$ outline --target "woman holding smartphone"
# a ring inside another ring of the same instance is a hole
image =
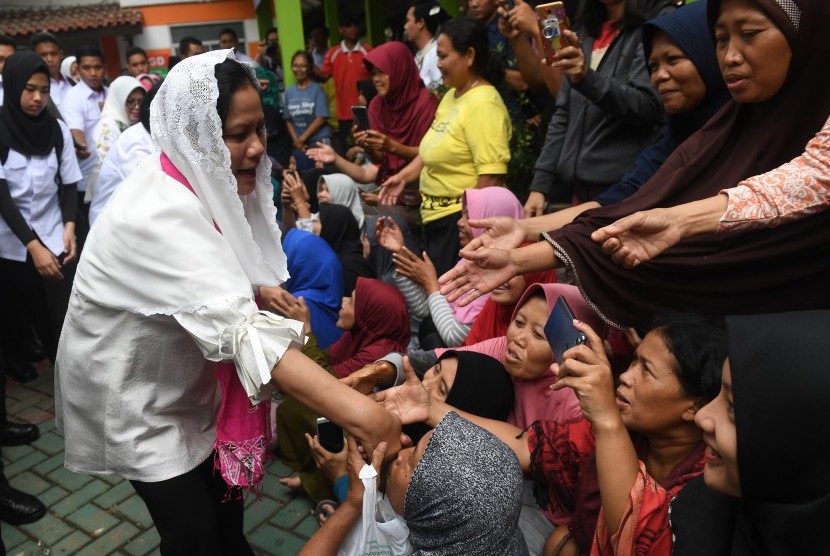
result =
[[[592,239],[593,233],[628,215],[658,207],[668,207],[716,197],[721,189],[774,169],[798,156],[827,120],[830,109],[830,97],[814,95],[814,91],[830,89],[830,76],[816,52],[830,50],[830,35],[826,31],[830,16],[830,4],[817,0],[802,0],[787,11],[774,0],[709,0],[708,17],[720,69],[732,99],[698,131],[676,149],[650,180],[625,201],[593,210],[563,228],[546,233],[546,242],[513,250],[487,249],[461,254],[476,261],[445,277],[454,282],[443,290],[458,289],[451,299],[475,290],[463,303],[501,284],[516,273],[567,264],[577,275],[584,294],[609,322],[624,326],[645,326],[662,307],[692,306],[715,314],[750,313],[754,311],[799,310],[828,306],[830,299],[826,285],[830,279],[827,232],[830,227],[830,214],[826,211],[775,229],[760,229],[726,238],[716,234],[704,234],[675,246],[656,259],[631,271],[615,263]]]

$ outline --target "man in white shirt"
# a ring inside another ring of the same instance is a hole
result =
[[[419,73],[426,87],[431,91],[435,91],[442,83],[442,76],[437,66],[436,33],[443,18],[443,14],[441,8],[435,0],[419,0],[410,4],[406,16],[404,27],[404,37],[418,49],[415,55],[416,64],[419,69]]]
[[[88,229],[87,217],[90,204],[84,202],[87,179],[97,164],[97,157],[92,155],[95,146],[90,143],[93,139],[93,131],[101,116],[101,112],[107,95],[107,87],[103,86],[104,72],[104,57],[98,46],[84,45],[78,49],[76,55],[81,81],[65,95],[61,110],[64,120],[70,128],[73,139],[76,144],[76,153],[83,178],[78,184],[78,219],[76,223],[76,232],[78,236],[78,251],[80,251]]]
[[[133,46],[127,49],[126,54],[127,71],[129,75],[136,77],[139,75],[149,73],[150,67],[148,58],[145,50],[137,46]]]
[[[221,49],[226,49],[230,48],[234,49],[235,56],[237,60],[256,66],[257,64],[254,60],[244,53],[239,50],[239,43],[238,36],[234,30],[230,28],[224,28],[219,35],[219,44]]]
[[[205,49],[203,44],[199,39],[189,36],[180,40],[179,47],[179,55],[182,60],[192,56],[204,53]]]
[[[16,52],[16,42],[9,36],[0,34],[0,106],[2,106],[4,97],[2,75],[2,71],[5,64],[5,60]]]
[[[50,97],[60,111],[64,98],[72,86],[68,80],[62,75],[60,70],[62,61],[64,57],[64,53],[55,35],[48,32],[41,32],[33,35],[31,39],[32,48],[35,53],[42,58],[48,69],[50,76]]]

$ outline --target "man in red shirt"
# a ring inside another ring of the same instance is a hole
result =
[[[372,48],[359,42],[361,30],[359,17],[352,13],[341,13],[340,18],[340,24],[338,29],[342,39],[341,43],[330,48],[325,57],[321,70],[322,75],[318,76],[324,81],[333,76],[334,80],[337,102],[337,118],[339,122],[339,133],[345,147],[354,143],[351,135],[352,121],[351,106],[358,104],[357,82],[361,80],[370,80],[371,76],[363,62],[365,56]]]

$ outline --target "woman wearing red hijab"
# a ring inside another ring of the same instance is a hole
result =
[[[379,164],[376,182],[379,186],[389,177],[396,174],[416,156],[422,139],[433,120],[438,102],[437,98],[431,95],[421,79],[413,57],[407,46],[400,42],[388,42],[372,50],[366,57],[364,62],[372,75],[372,80],[377,90],[377,96],[369,103],[369,118],[372,129],[355,134],[356,142],[365,149],[371,159]],[[417,184],[410,184],[402,197],[397,203],[414,207],[412,217],[417,218],[417,207],[421,204],[417,194]],[[406,191],[412,191],[409,196]]]

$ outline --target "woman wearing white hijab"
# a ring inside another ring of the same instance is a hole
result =
[[[87,187],[85,195],[85,202],[91,202],[94,196],[101,167],[106,156],[110,149],[125,130],[140,121],[140,104],[146,92],[142,84],[135,78],[131,76],[120,76],[111,83],[108,95],[101,112],[101,117],[93,130],[93,142],[97,163],[87,179]]]
[[[252,554],[242,531],[242,500],[234,496],[224,502],[228,489],[214,469],[213,450],[222,450],[216,434],[220,398],[215,361],[233,361],[237,371],[230,379],[252,399],[265,398],[270,382],[308,407],[325,415],[371,445],[383,440],[398,447],[400,423],[367,398],[339,383],[295,349],[303,343],[302,324],[257,309],[254,296],[260,286],[276,286],[288,278],[271,196],[270,163],[264,152],[264,118],[252,70],[232,59],[232,50],[221,50],[182,60],[170,73],[151,105],[151,131],[162,152],[143,161],[123,184],[89,235],[62,333],[56,367],[56,414],[65,435],[67,469],[80,473],[117,475],[129,479],[147,505],[161,537],[161,554]],[[236,467],[244,476],[253,470]]]
[[[78,68],[75,56],[68,56],[61,62],[60,71],[64,78],[65,78],[74,86],[79,80]]]

